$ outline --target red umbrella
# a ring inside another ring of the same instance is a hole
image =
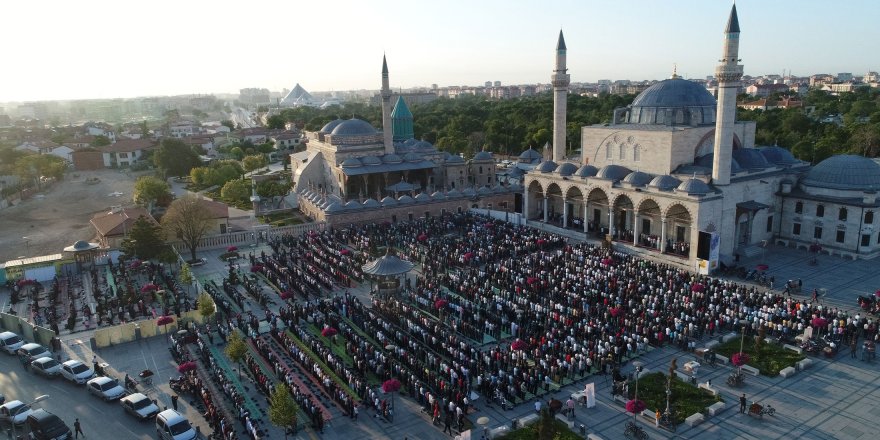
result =
[[[617,317],[620,313],[621,310],[620,307],[614,307],[610,309],[610,313],[612,317]]]
[[[286,290],[280,294],[280,296],[282,300],[285,300],[289,299],[293,297],[292,293],[288,290]]]
[[[489,228],[493,228],[494,226],[495,225],[491,222],[488,222],[484,224],[484,227]]]
[[[417,240],[423,242],[427,240],[428,238],[429,237],[425,234],[420,234],[419,236],[418,234]]]
[[[435,309],[439,310],[444,308],[448,305],[448,301],[444,299],[439,299],[435,301],[434,305]]]
[[[155,284],[149,283],[143,286],[142,287],[140,292],[145,293],[158,290],[159,286]]]
[[[609,257],[607,257],[603,259],[602,258],[601,262],[604,266],[605,265],[609,266],[613,264],[613,259]]]
[[[263,265],[256,264],[252,266],[251,265],[250,271],[254,273],[258,272],[262,272],[264,268]]]
[[[526,280],[527,284],[532,285],[530,284],[534,284],[537,280],[537,278],[535,277],[528,277]]]
[[[227,248],[227,252],[234,252],[238,250],[239,249],[235,246],[230,246],[228,247]]]
[[[769,269],[769,266],[765,264],[760,264],[755,267],[755,270],[760,271],[765,271]]]
[[[706,287],[702,284],[701,284],[698,283],[691,286],[691,291],[694,292],[703,292],[705,288]]]
[[[326,327],[321,331],[321,335],[325,337],[331,337],[337,334],[337,330],[335,328],[331,327]]]
[[[473,253],[472,252],[468,252],[463,255],[464,259],[469,260],[473,257]]]
[[[401,384],[399,380],[393,378],[383,382],[382,386],[382,390],[387,393],[392,393],[397,391],[401,388]]]
[[[340,255],[349,255],[351,253],[350,250],[346,249],[342,249],[341,251],[340,249]]]
[[[542,245],[546,243],[546,240],[544,239],[538,239],[536,242],[537,245]]]
[[[731,363],[735,366],[739,367],[747,364],[750,360],[750,356],[743,352],[736,352],[731,358]]]
[[[522,351],[527,349],[528,348],[528,344],[524,341],[518,339],[511,344],[511,349],[517,351]]]
[[[130,263],[129,267],[133,269],[137,268],[143,263],[139,260],[135,260]]]
[[[875,296],[876,296],[880,297],[880,290],[878,290],[875,292]]]
[[[166,325],[170,324],[174,322],[174,318],[171,316],[163,315],[165,316],[160,316],[157,320],[157,325]]]
[[[824,327],[828,324],[827,320],[821,317],[816,317],[811,320],[811,325],[814,327]]]
[[[626,408],[627,412],[634,413],[640,413],[646,409],[646,405],[644,401],[640,400],[629,400],[626,404]]]
[[[195,370],[197,367],[196,363],[192,361],[188,361],[181,364],[177,367],[177,371],[182,374],[182,373],[186,373],[186,372]]]

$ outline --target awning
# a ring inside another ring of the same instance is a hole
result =
[[[410,271],[414,267],[413,263],[401,259],[389,253],[382,257],[362,266],[363,272],[370,275],[389,276],[399,275]]]
[[[757,211],[763,209],[769,208],[769,205],[764,204],[753,200],[737,203],[737,208],[743,209],[751,211]]]

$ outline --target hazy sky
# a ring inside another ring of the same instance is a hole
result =
[[[490,79],[506,84],[549,83],[558,29],[565,30],[571,81],[593,82],[599,79],[661,79],[669,76],[675,62],[681,75],[701,77],[711,74],[720,55],[722,32],[732,3],[728,0],[627,1],[599,0],[566,1],[482,0],[405,1],[389,0],[268,1],[260,0],[155,0],[146,2],[83,0],[4,1],[0,8],[4,17],[0,30],[4,63],[0,75],[0,101],[122,97],[239,91],[243,87],[290,88],[298,82],[309,91],[379,88],[382,52],[388,56],[392,87],[478,85]],[[879,70],[880,0],[821,1],[817,0],[739,0],[737,4],[742,32],[740,53],[746,74],[757,75],[791,69],[795,75]]]

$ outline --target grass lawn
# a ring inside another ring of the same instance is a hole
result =
[[[681,380],[676,375],[671,384],[671,404],[675,412],[676,424],[682,424],[687,416],[697,413],[702,413],[709,406],[721,400],[721,398]],[[666,407],[666,383],[668,375],[658,372],[645,375],[638,382],[638,397],[645,402],[647,409],[653,412],[659,410],[663,412]],[[629,386],[629,398],[632,398],[635,390],[635,381],[630,381]]]
[[[797,362],[804,359],[805,356],[790,350],[785,349],[780,345],[767,342],[763,342],[758,350],[755,349],[754,339],[747,338],[743,347],[743,351],[749,355],[750,359],[748,365],[758,368],[761,374],[766,376],[773,377],[777,376],[781,369],[792,366]],[[720,354],[729,358],[735,353],[740,352],[740,338],[735,338],[716,347],[715,351]]]
[[[569,429],[566,424],[561,421],[554,418],[542,418],[541,420],[528,426],[513,431],[499,437],[500,440],[582,440],[582,437]],[[482,433],[478,432],[471,435],[474,438]]]
[[[274,226],[281,226],[294,225],[302,223],[301,219],[293,215],[289,212],[281,212],[268,215],[264,215],[259,217],[260,221],[265,224],[271,224]]]

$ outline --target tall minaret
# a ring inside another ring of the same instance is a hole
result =
[[[382,87],[381,91],[382,105],[382,109],[383,141],[385,154],[390,154],[394,153],[393,139],[391,97],[392,93],[390,88],[388,67],[385,55],[383,55],[382,76]]]
[[[736,96],[743,73],[743,66],[739,64],[738,52],[740,31],[735,3],[732,8],[726,28],[723,49],[723,57],[716,69],[715,75],[718,82],[718,88],[712,180],[715,185],[728,185],[730,181],[731,166],[736,109]]]
[[[553,89],[554,102],[553,119],[553,140],[552,145],[553,149],[552,160],[557,163],[565,159],[566,147],[567,95],[570,82],[570,75],[567,74],[566,61],[566,47],[562,31],[560,29],[556,51],[556,67],[551,78]]]

